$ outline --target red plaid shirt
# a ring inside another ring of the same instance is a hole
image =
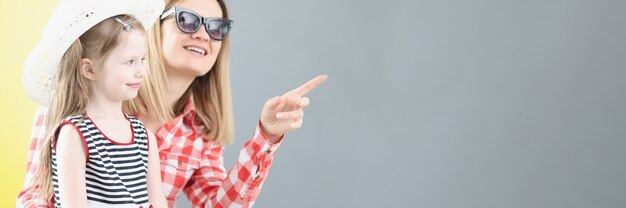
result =
[[[218,145],[211,141],[204,141],[202,137],[201,126],[194,124],[196,111],[192,103],[188,102],[183,113],[157,130],[156,134],[158,143],[164,191],[170,207],[173,207],[176,199],[182,190],[187,196],[193,207],[252,207],[260,192],[263,182],[267,176],[275,153],[281,143],[270,144],[263,134],[258,123],[251,140],[245,143],[239,155],[239,159],[229,172],[225,172],[222,153],[224,146]],[[26,177],[23,191],[19,195],[17,201],[17,207],[50,207],[50,202],[32,199],[35,188],[31,185],[31,180],[40,162],[39,156],[43,144],[46,126],[45,121],[48,108],[40,107],[35,116],[32,131],[27,163]]]

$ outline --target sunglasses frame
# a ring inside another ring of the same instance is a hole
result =
[[[221,41],[227,38],[233,25],[234,21],[227,18],[213,17],[204,17],[198,14],[191,10],[185,8],[179,7],[174,7],[164,12],[161,16],[161,20],[163,20],[173,14],[174,14],[177,27],[182,32],[187,34],[191,34],[197,32],[201,28],[201,24],[205,26],[205,30],[208,34],[210,38],[217,41]],[[189,13],[198,17],[201,21],[197,28],[192,31],[184,31],[181,26],[177,17],[180,12],[185,12]],[[213,37],[209,31],[209,23],[212,21],[222,21],[228,25],[228,31],[224,37],[225,38],[220,39]]]

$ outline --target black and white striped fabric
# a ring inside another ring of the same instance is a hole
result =
[[[88,153],[86,168],[86,182],[87,198],[89,207],[148,207],[147,175],[148,159],[148,138],[144,125],[134,117],[126,115],[130,122],[133,132],[133,138],[131,142],[127,144],[119,144],[106,137],[88,116],[80,115],[65,119],[64,123],[75,125],[82,135],[87,145]],[[55,207],[61,207],[59,195],[56,155],[56,151],[53,145],[52,152],[53,185],[55,196]]]

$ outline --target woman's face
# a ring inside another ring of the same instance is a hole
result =
[[[189,76],[194,77],[201,76],[207,73],[213,66],[219,53],[221,46],[221,41],[217,41],[210,38],[203,24],[196,32],[189,34],[180,31],[176,24],[175,15],[173,14],[164,20],[161,24],[162,48],[168,75]],[[216,0],[186,0],[174,6],[186,8],[204,17],[222,17],[222,12],[221,8]]]

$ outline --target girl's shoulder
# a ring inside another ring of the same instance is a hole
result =
[[[143,122],[134,116],[126,114],[126,116],[128,120],[131,124],[133,128],[134,131],[142,133],[147,133],[148,131]]]
[[[82,114],[77,114],[79,115],[72,115],[67,117],[63,119],[62,123],[70,122],[76,125],[85,124],[86,120],[88,120],[86,115]]]
[[[127,114],[125,114],[128,120],[132,123],[138,124],[139,125],[144,126],[143,122],[134,116]]]

